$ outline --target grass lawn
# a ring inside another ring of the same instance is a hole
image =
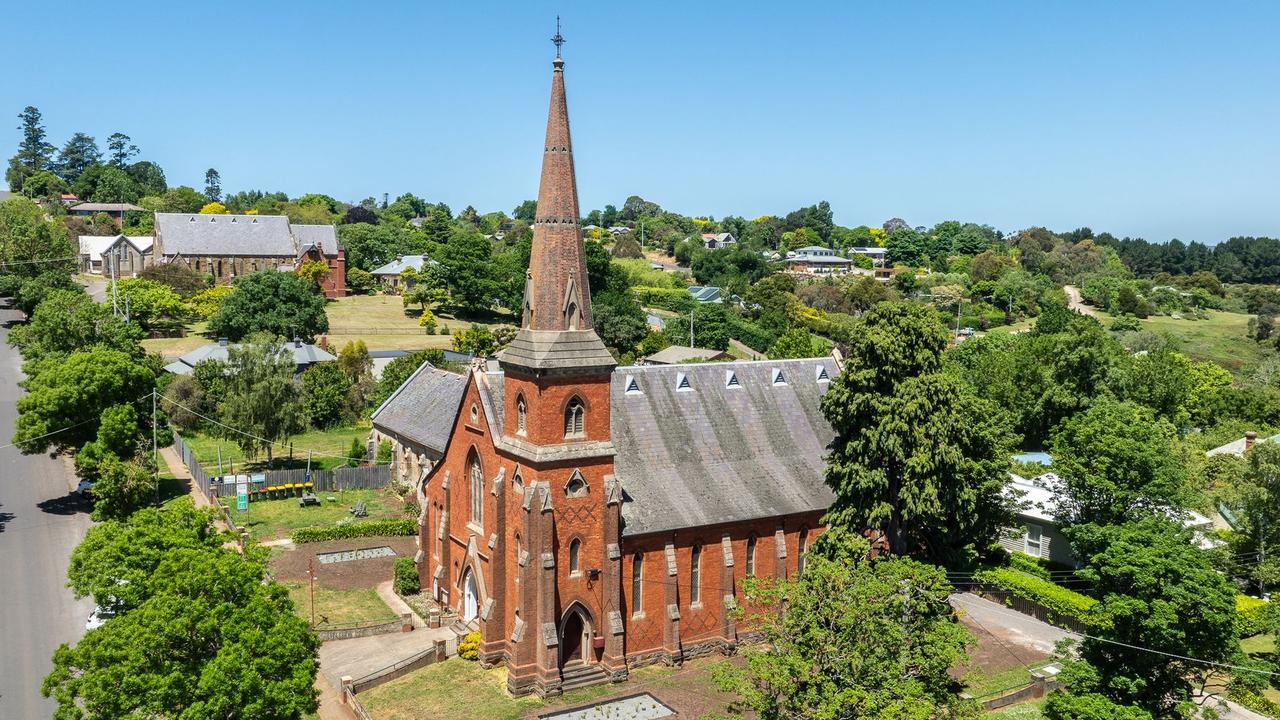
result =
[[[317,470],[327,470],[347,464],[345,457],[350,450],[353,438],[363,444],[367,439],[371,426],[366,420],[356,425],[333,428],[326,430],[313,430],[294,436],[291,440],[293,447],[293,468],[306,468],[308,450],[313,452],[311,467]],[[237,472],[248,471],[259,471],[267,469],[265,453],[247,462],[235,442],[194,432],[181,434],[208,474],[217,474],[220,448],[224,473],[230,473],[230,466],[233,461]],[[272,469],[282,469],[289,466],[288,451],[276,446]]]
[[[371,621],[387,621],[400,617],[388,607],[378,595],[374,588],[338,589],[327,587],[317,582],[315,586],[315,614],[317,626],[322,627],[326,624],[338,624]],[[292,581],[284,583],[299,615],[310,622],[311,612],[310,583],[303,581]]]
[[[1004,708],[986,713],[983,717],[989,720],[1041,720],[1044,716],[1043,712],[1045,701],[1041,699]]]
[[[159,354],[168,360],[173,360],[188,352],[217,341],[216,339],[207,335],[207,322],[201,321],[186,326],[186,336],[174,338],[154,338],[144,339],[141,344],[146,351]]]
[[[1143,322],[1144,328],[1174,338],[1177,349],[1196,360],[1210,360],[1235,373],[1250,369],[1260,363],[1263,357],[1262,347],[1247,337],[1248,322],[1252,316],[1244,314],[1210,311],[1208,320],[1175,319],[1165,316],[1149,318]]]
[[[620,686],[601,685],[574,690],[549,702],[533,696],[513,698],[506,691],[506,670],[502,668],[483,670],[478,664],[452,657],[443,663],[433,664],[360,694],[359,700],[376,720],[423,720],[441,718],[484,718],[488,720],[519,720],[532,711],[560,706],[570,706],[657,688],[673,687],[685,678],[675,676],[680,670],[658,665],[632,670],[628,683]],[[705,674],[692,675],[697,683],[706,683]],[[694,692],[698,688],[685,688]]]
[[[327,335],[330,346],[335,352],[348,342],[359,339],[364,341],[370,350],[413,350],[438,348],[443,349],[452,348],[452,338],[448,335],[426,335],[424,329],[418,326],[418,308],[413,308],[410,315],[405,314],[402,297],[378,294],[350,296],[330,301],[325,305],[331,331]],[[457,317],[436,309],[437,323],[452,330],[464,328],[473,323],[492,327],[512,320],[504,315],[475,319]]]
[[[977,667],[965,676],[966,692],[980,700],[1018,688],[1023,687],[1031,681],[1031,674],[1023,665],[994,671],[989,671]]]
[[[1276,647],[1275,638],[1270,635],[1258,635],[1241,640],[1241,648],[1248,654],[1272,653],[1276,652]]]
[[[378,490],[348,490],[341,492],[323,492],[319,493],[323,505],[317,506],[300,507],[296,498],[272,500],[259,500],[250,503],[248,511],[242,513],[236,512],[233,498],[224,499],[231,508],[231,513],[237,524],[248,529],[253,538],[260,541],[287,537],[292,530],[304,527],[330,526],[350,517],[349,509],[356,503],[362,500],[366,502],[367,520],[372,520],[404,517],[401,500],[393,494]],[[337,498],[336,502],[328,502],[328,496]]]

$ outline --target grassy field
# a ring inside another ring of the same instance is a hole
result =
[[[247,528],[254,539],[261,541],[287,537],[293,530],[304,527],[319,527],[335,525],[341,520],[351,517],[349,511],[357,502],[366,502],[367,520],[388,519],[405,517],[402,501],[396,495],[380,490],[347,490],[340,492],[323,492],[319,493],[323,505],[317,506],[300,507],[296,498],[252,501],[245,513],[236,512],[234,502],[227,503],[231,506],[231,514],[237,525]],[[336,498],[334,502],[329,502],[328,497]]]
[[[483,669],[476,663],[454,658],[441,663],[430,665],[360,694],[360,701],[376,720],[423,720],[441,718],[485,718],[489,720],[519,720],[537,709],[576,705],[607,697],[627,694],[627,686],[600,685],[570,691],[550,702],[531,696],[513,698],[506,691],[506,668]],[[640,682],[650,685],[676,673],[676,669],[655,665],[631,671],[628,685]]]
[[[293,467],[306,467],[308,450],[312,452],[311,467],[317,470],[327,470],[347,464],[346,455],[350,450],[353,439],[363,444],[367,439],[371,426],[365,421],[355,425],[322,430],[313,430],[294,436],[291,440],[293,447]],[[217,474],[220,449],[224,473],[229,473],[233,462],[236,472],[268,470],[265,454],[246,460],[236,443],[229,440],[192,432],[181,435],[206,471],[211,474]],[[288,468],[288,450],[276,446],[272,469]]]
[[[1174,338],[1176,348],[1194,359],[1213,361],[1234,373],[1246,371],[1259,364],[1263,358],[1262,347],[1247,337],[1248,322],[1252,316],[1244,314],[1223,312],[1210,312],[1208,320],[1175,319],[1165,316],[1153,317],[1143,321],[1144,329]]]
[[[401,296],[380,295],[352,296],[329,301],[325,307],[331,329],[327,336],[330,347],[336,351],[348,342],[359,339],[364,341],[370,350],[412,350],[438,348],[445,349],[453,347],[450,335],[426,335],[424,329],[418,326],[418,308],[413,308],[410,315],[406,315]],[[454,330],[465,328],[473,323],[490,327],[512,321],[503,315],[478,319],[461,318],[436,310],[438,325]]]
[[[378,595],[374,588],[334,589],[315,583],[315,615],[317,626],[361,622],[386,621],[395,619],[399,616],[389,608]],[[291,581],[284,583],[299,615],[310,622],[311,616],[311,594],[310,583],[299,581]]]
[[[973,670],[965,678],[967,692],[972,696],[980,700],[1028,685],[1032,678],[1030,672],[1026,667],[1019,665],[1014,667],[989,672],[979,668]]]
[[[155,338],[142,340],[142,346],[147,351],[159,354],[167,360],[173,360],[193,350],[216,341],[216,339],[205,334],[207,330],[207,323],[202,321],[187,326],[187,333],[185,337],[171,338]]]

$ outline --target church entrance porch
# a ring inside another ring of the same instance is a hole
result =
[[[594,660],[590,620],[580,606],[574,606],[565,615],[561,623],[560,642],[562,667],[577,664],[584,664]]]

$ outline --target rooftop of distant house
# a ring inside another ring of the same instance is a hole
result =
[[[1270,443],[1280,440],[1280,434],[1260,439],[1257,432],[1248,431],[1243,436],[1225,444],[1207,451],[1206,455],[1211,457],[1216,455],[1227,454],[1243,457],[1246,451],[1250,449],[1257,443]]]
[[[86,202],[71,206],[69,210],[73,212],[82,212],[91,213],[104,212],[108,213],[115,212],[117,213],[127,211],[144,211],[144,209],[130,203],[110,203]]]
[[[166,371],[180,375],[190,374],[197,364],[206,360],[227,361],[229,357],[229,348],[241,346],[237,344],[229,344],[226,339],[220,339],[219,342],[203,346],[184,354],[176,361],[165,366]],[[335,361],[336,357],[318,346],[296,339],[284,344],[282,351],[291,353],[295,364],[300,368],[322,362]]]
[[[406,269],[412,269],[419,272],[425,264],[435,263],[424,255],[404,255],[398,256],[392,261],[372,271],[371,275],[398,275]]]
[[[732,359],[729,354],[723,351],[706,348],[673,345],[641,359],[642,364],[654,364],[669,365],[692,362],[715,361]]]

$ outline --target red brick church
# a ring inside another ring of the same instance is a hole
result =
[[[419,383],[416,421],[423,437],[440,437],[439,461],[422,463],[419,568],[426,588],[482,634],[481,661],[506,665],[511,692],[549,694],[593,682],[623,680],[631,667],[733,649],[742,633],[730,616],[747,575],[783,577],[797,572],[832,497],[823,482],[825,448],[833,434],[818,405],[838,367],[828,358],[618,368],[593,328],[564,81],[564,61],[556,54],[538,200],[520,334],[494,361],[476,366],[462,383],[426,366],[406,384]]]

